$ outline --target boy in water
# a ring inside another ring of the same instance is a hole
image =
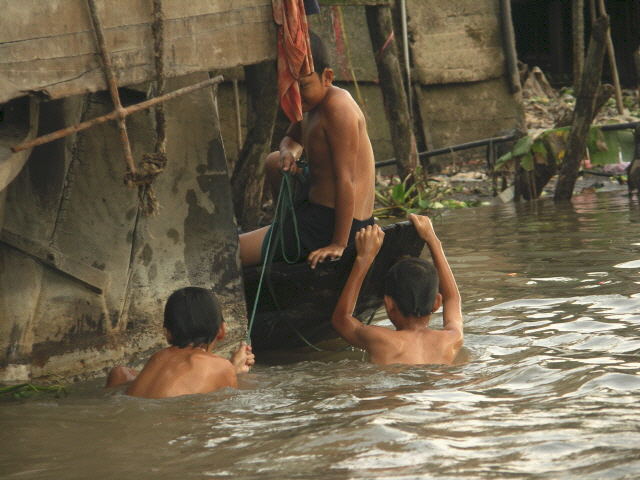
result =
[[[407,258],[399,260],[389,271],[385,280],[384,304],[388,316],[397,330],[376,326],[364,325],[352,316],[363,281],[383,242],[384,234],[378,226],[370,226],[357,232],[356,239],[357,256],[332,317],[332,325],[347,342],[368,352],[372,362],[378,364],[452,364],[463,344],[463,323],[460,297],[456,282],[429,218],[411,214],[410,218],[420,236],[427,244],[435,266],[419,258]],[[431,313],[439,309],[443,304],[443,330],[433,330],[429,328]]]
[[[229,360],[212,353],[214,344],[225,337],[225,325],[217,300],[209,290],[197,287],[186,287],[174,292],[167,301],[164,313],[164,327],[166,339],[172,345],[156,353],[152,356],[139,374],[133,370],[125,367],[115,367],[109,374],[106,387],[112,387],[131,382],[126,391],[128,395],[149,398],[160,398],[199,393],[207,393],[226,387],[237,387],[237,374],[247,372],[256,360],[249,345],[241,344]]]
[[[319,37],[310,31],[310,38],[315,72],[301,78],[299,82],[304,117],[302,121],[292,124],[281,142],[279,151],[271,153],[266,160],[267,180],[276,199],[282,172],[301,173],[296,164],[304,149],[309,168],[309,186],[308,199],[295,207],[301,251],[312,268],[326,259],[336,259],[340,257],[348,243],[352,242],[356,232],[361,228],[374,223],[373,217],[375,170],[373,153],[363,113],[347,91],[332,85],[334,74],[328,63],[328,55]],[[255,265],[261,263],[270,227],[263,228],[240,235],[240,256],[243,265]],[[296,253],[294,229],[291,222],[284,221],[284,241],[286,250],[291,257]]]

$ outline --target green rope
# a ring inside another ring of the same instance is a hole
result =
[[[262,288],[265,272],[270,269],[276,250],[278,242],[280,243],[282,256],[285,261],[289,264],[296,263],[299,259],[301,252],[300,240],[294,206],[291,182],[291,175],[288,171],[283,173],[279,194],[277,200],[271,229],[267,233],[267,242],[265,259],[263,263],[261,272],[247,331],[246,340],[247,344],[251,343],[250,337]],[[294,231],[296,240],[296,247],[297,253],[294,259],[290,258],[287,253],[284,241],[283,227],[287,212],[292,215]],[[270,284],[268,281],[270,291],[275,301],[275,297]],[[275,248],[271,249],[272,241],[275,236]]]

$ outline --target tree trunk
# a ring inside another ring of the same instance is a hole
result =
[[[573,85],[576,96],[579,96],[580,82],[584,66],[584,0],[572,0],[572,27],[573,49]]]
[[[233,196],[233,202],[237,220],[244,231],[254,229],[258,224],[264,181],[264,170],[263,159],[269,153],[278,105],[276,64],[272,61],[268,61],[245,67],[245,84],[248,98],[247,105],[247,133],[242,150],[239,154],[231,179]]]
[[[374,52],[387,120],[389,124],[391,139],[395,155],[398,174],[403,178],[416,169],[418,157],[415,138],[409,113],[407,97],[403,84],[402,74],[398,58],[396,44],[393,38],[393,24],[390,6],[366,6],[366,14],[369,32]]]
[[[563,201],[571,199],[578,174],[580,163],[584,155],[587,135],[592,122],[596,97],[600,81],[609,25],[609,20],[607,16],[601,16],[595,23],[593,28],[583,75],[581,82],[580,95],[577,99],[574,114],[571,131],[569,137],[567,153],[561,168],[554,196],[554,201]]]

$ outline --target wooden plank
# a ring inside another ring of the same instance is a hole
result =
[[[85,0],[52,0],[45,2],[26,0],[18,8],[12,0],[0,0],[1,11],[10,13],[0,18],[0,103],[36,90],[51,98],[60,98],[71,95],[106,89]],[[276,53],[275,30],[272,18],[271,2],[267,0],[210,1],[196,0],[185,2],[165,0],[166,15],[165,34],[167,46],[165,59],[166,75],[172,77],[191,73],[251,64],[274,58]],[[106,44],[117,72],[119,86],[141,83],[152,79],[155,73],[151,29],[151,3],[141,0],[103,0],[98,2],[99,11],[105,27]]]
[[[103,293],[109,283],[109,275],[103,271],[75,260],[53,248],[42,245],[34,241],[5,229],[3,229],[0,235],[0,242],[5,244],[27,255],[36,259],[42,263],[79,281],[98,293]]]

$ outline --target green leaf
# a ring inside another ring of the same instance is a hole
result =
[[[508,152],[500,157],[496,160],[495,168],[493,169],[498,170],[500,170],[506,167],[508,163],[512,161],[513,157],[513,156],[512,152]]]
[[[604,151],[598,148],[593,148],[589,144],[589,151],[592,164],[597,165],[614,164],[619,162],[620,160],[628,162],[632,161],[634,154],[634,136],[632,131],[628,130],[621,130],[617,131],[611,131],[601,132],[605,144],[608,150]]]
[[[512,151],[513,156],[516,157],[524,155],[530,151],[534,140],[531,136],[527,135],[519,139],[515,145]]]
[[[403,203],[405,195],[405,188],[404,184],[401,183],[394,186],[391,192],[391,196],[394,202],[399,205]]]
[[[531,146],[531,152],[547,156],[547,150],[545,146],[543,141],[539,140],[536,140]]]
[[[532,171],[534,167],[533,161],[533,157],[531,153],[527,153],[521,157],[520,164],[523,169],[527,171]]]

